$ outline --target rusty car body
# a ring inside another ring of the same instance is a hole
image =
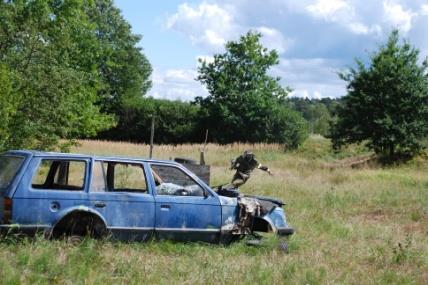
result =
[[[93,237],[108,236],[122,240],[144,241],[150,238],[169,239],[185,241],[202,241],[215,243],[222,242],[227,243],[254,232],[272,232],[285,236],[291,235],[294,231],[287,223],[282,203],[258,197],[229,197],[221,196],[195,175],[178,163],[170,161],[151,160],[136,158],[104,157],[88,155],[29,151],[22,150],[6,152],[0,155],[0,230],[4,233],[18,232],[32,234],[41,232],[50,237],[89,235]],[[269,203],[267,207],[262,206],[264,202]]]

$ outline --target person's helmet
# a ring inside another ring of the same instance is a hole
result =
[[[250,151],[249,150],[245,150],[243,156],[246,160],[250,161],[250,160],[254,159],[255,155]]]

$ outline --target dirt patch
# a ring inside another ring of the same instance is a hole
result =
[[[403,230],[407,233],[417,233],[428,234],[428,229],[427,225],[421,222],[412,222],[414,223],[410,223],[403,225]]]
[[[381,209],[377,209],[372,211],[371,211],[367,213],[363,214],[363,216],[365,220],[376,221],[380,221],[385,219],[385,211]]]
[[[343,159],[333,163],[327,163],[322,166],[325,168],[331,169],[344,168],[357,168],[374,167],[380,164],[377,156],[373,154],[370,155],[360,156],[359,156]]]

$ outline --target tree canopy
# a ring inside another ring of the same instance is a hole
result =
[[[348,93],[343,99],[343,103],[338,109],[338,120],[334,124],[332,130],[332,137],[335,147],[338,148],[344,144],[366,141],[369,147],[376,152],[391,158],[401,155],[413,155],[423,148],[423,140],[428,134],[428,61],[419,64],[419,51],[406,41],[401,44],[398,31],[393,31],[388,40],[379,50],[371,55],[368,67],[360,60],[355,61],[357,66],[339,76],[348,83],[347,87]]]
[[[139,35],[132,34],[130,25],[124,20],[119,9],[114,6],[112,0],[95,0],[94,5],[88,5],[87,12],[90,22],[94,24],[95,31],[99,53],[96,59],[97,67],[100,78],[100,86],[98,90],[99,102],[103,111],[119,114],[124,102],[133,99],[139,100],[150,89],[151,85],[150,77],[152,70],[150,63],[137,45],[141,38]]]
[[[150,85],[149,76],[152,69],[136,44],[139,38],[131,34],[130,27],[123,19],[111,0],[96,0],[92,1],[76,0],[55,1],[33,0],[15,0],[13,1],[0,1],[0,79],[2,87],[0,89],[0,113],[6,115],[7,120],[2,120],[0,144],[1,149],[15,148],[51,149],[59,144],[60,139],[65,139],[64,147],[74,138],[95,135],[98,131],[111,127],[114,123],[112,108],[121,96],[141,96]]]

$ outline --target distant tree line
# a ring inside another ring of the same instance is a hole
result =
[[[205,138],[206,129],[210,130],[208,125],[204,125],[201,121],[200,112],[200,106],[191,102],[176,101],[164,99],[158,99],[147,97],[132,103],[124,104],[118,115],[120,119],[116,127],[100,132],[97,137],[101,139],[112,140],[119,140],[143,143],[149,143],[150,135],[150,128],[152,116],[155,116],[155,142],[161,144],[176,144],[192,142],[202,142]],[[284,101],[284,108],[288,113],[289,116],[299,116],[299,121],[306,125],[306,131],[310,133],[329,136],[330,132],[330,124],[335,116],[335,110],[342,100],[328,98],[318,99],[314,99],[290,97]],[[209,140],[216,142],[220,141],[210,131]]]
[[[331,98],[313,99],[305,98],[291,97],[286,100],[290,108],[300,113],[303,117],[308,123],[309,127],[309,131],[314,134],[319,134],[326,137],[330,135],[330,126],[335,116],[337,109],[341,102],[341,98]]]
[[[132,100],[123,105],[118,114],[118,124],[113,128],[104,131],[98,134],[97,138],[102,139],[128,141],[142,143],[149,143],[152,117],[155,116],[155,143],[160,144],[175,144],[191,142],[199,142],[203,140],[204,133],[198,133],[198,117],[199,107],[188,102],[149,98],[151,97],[137,100]]]

